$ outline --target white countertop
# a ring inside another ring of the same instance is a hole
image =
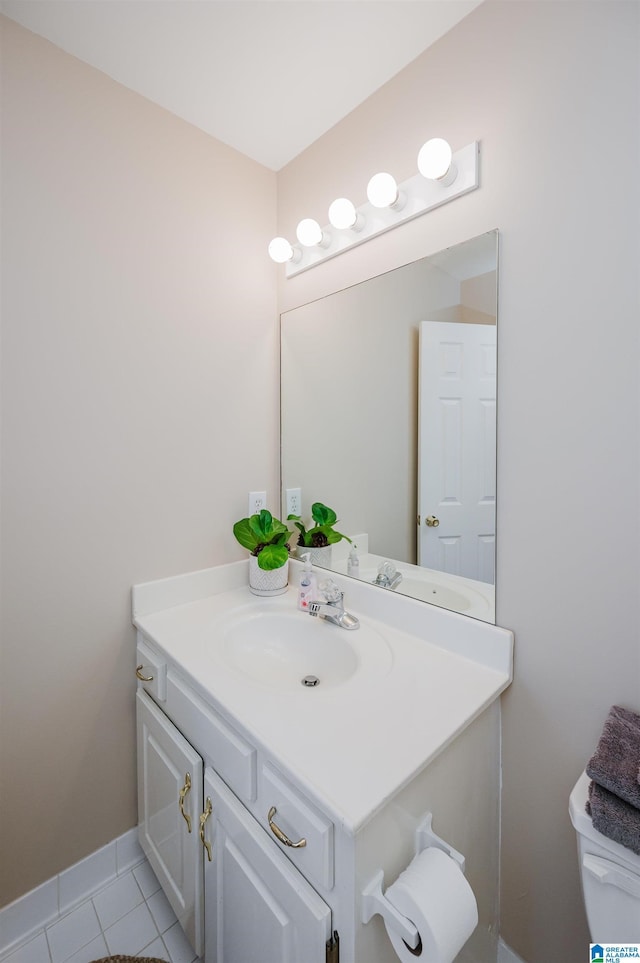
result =
[[[243,561],[133,587],[133,619],[136,626],[199,691],[239,724],[256,745],[267,750],[283,768],[310,789],[321,805],[353,833],[450,743],[475,718],[509,685],[512,677],[512,632],[349,579],[336,579],[345,592],[345,609],[359,617],[363,629],[372,630],[383,637],[390,653],[380,671],[359,682],[358,675],[336,686],[307,689],[301,685],[275,691],[230,665],[219,654],[220,623],[232,609],[293,612],[301,621],[311,617],[296,610],[299,563],[291,561],[288,593],[270,599],[253,596],[248,589],[248,565]],[[325,623],[323,628],[358,645],[358,634]]]

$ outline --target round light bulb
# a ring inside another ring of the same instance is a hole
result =
[[[385,172],[381,172],[373,176],[370,180],[367,187],[367,196],[370,203],[375,207],[380,208],[389,207],[396,203],[398,199],[398,191],[397,184],[393,176]]]
[[[270,258],[277,263],[284,263],[293,259],[294,252],[292,246],[286,238],[280,237],[275,237],[269,242],[268,251]]]
[[[309,247],[315,246],[321,244],[323,237],[322,229],[316,220],[307,218],[300,221],[296,230],[296,235],[299,242],[303,245]]]
[[[343,230],[355,227],[358,216],[354,205],[348,198],[338,198],[332,202],[329,208],[328,215],[330,224],[337,229]]]
[[[419,172],[426,178],[434,180],[440,180],[446,176],[450,170],[452,163],[452,150],[447,141],[441,138],[434,138],[427,141],[419,151],[417,162]]]

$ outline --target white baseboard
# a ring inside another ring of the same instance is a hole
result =
[[[69,912],[76,906],[96,893],[119,875],[128,871],[145,858],[137,840],[137,827],[126,833],[0,910],[0,961],[16,947],[27,941],[30,936]]]
[[[497,963],[525,963],[511,948],[500,939],[498,945]]]

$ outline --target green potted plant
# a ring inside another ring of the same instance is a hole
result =
[[[251,553],[249,560],[249,585],[252,592],[259,595],[277,595],[286,591],[288,580],[289,540],[291,536],[289,528],[281,521],[276,518],[266,509],[236,522],[233,527],[233,532],[238,542]]]
[[[299,531],[297,546],[297,552],[298,556],[309,553],[311,557],[311,562],[325,567],[331,565],[331,546],[344,539],[351,542],[349,537],[337,531],[334,526],[338,519],[334,510],[320,502],[314,502],[311,508],[312,526],[307,528],[301,521],[301,516],[289,515],[287,520],[293,520],[296,527]]]

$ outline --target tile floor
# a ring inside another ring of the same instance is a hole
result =
[[[1,963],[88,963],[109,955],[123,955],[157,957],[170,963],[201,963],[194,954],[151,868],[145,860],[107,885],[67,914],[44,928],[22,946],[6,956],[0,956]]]

